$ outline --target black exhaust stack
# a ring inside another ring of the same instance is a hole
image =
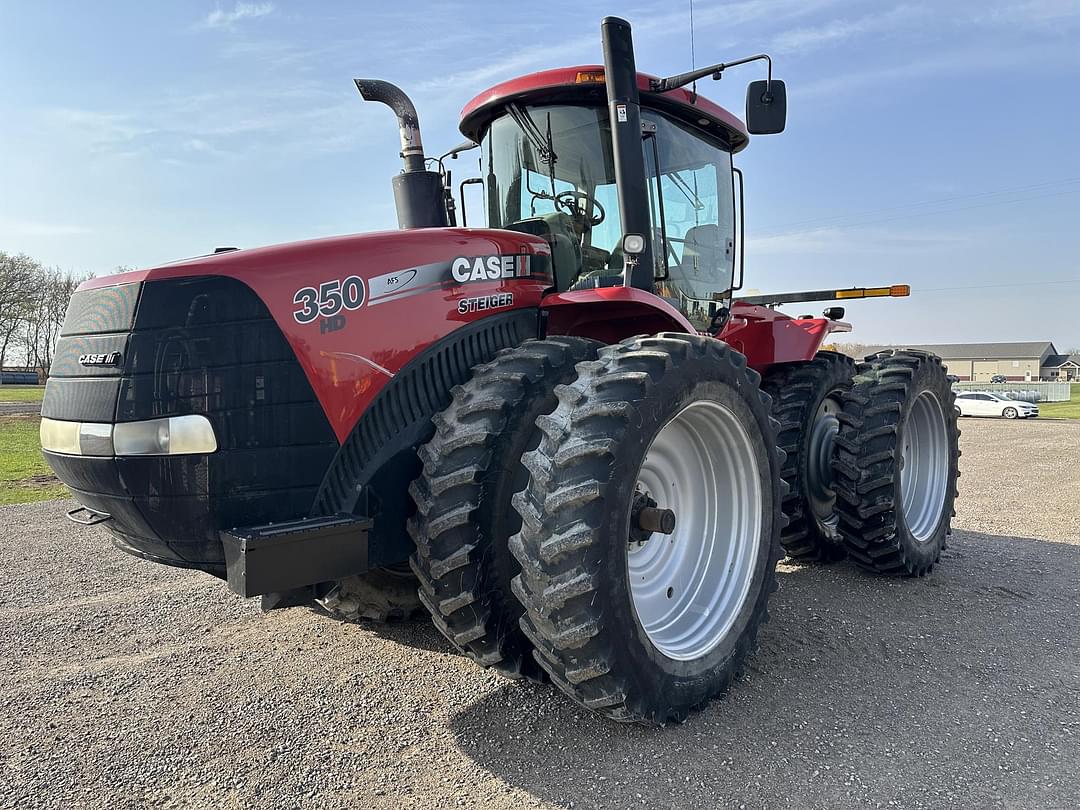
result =
[[[364,100],[384,103],[393,110],[398,120],[401,142],[401,156],[404,162],[404,171],[392,179],[399,228],[406,229],[447,226],[448,222],[441,174],[425,169],[426,160],[422,145],[417,113],[413,104],[406,94],[394,84],[377,79],[354,79],[357,88]]]
[[[645,237],[645,246],[626,281],[628,285],[649,291],[654,289],[654,267],[651,242],[651,221],[643,149],[636,67],[630,23],[622,19],[608,16],[601,22],[605,79],[611,125],[613,154],[619,210],[624,234],[639,234]]]

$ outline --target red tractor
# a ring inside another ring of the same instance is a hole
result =
[[[770,76],[749,85],[746,124],[686,86],[759,56],[660,80],[636,71],[629,24],[609,17],[602,22],[604,65],[544,71],[496,85],[466,105],[459,125],[480,162],[488,228],[459,227],[449,170],[424,155],[415,109],[403,92],[387,82],[356,80],[363,98],[391,105],[399,120],[405,170],[392,180],[401,229],[215,254],[86,282],[72,298],[43,402],[41,436],[46,459],[82,505],[70,518],[108,529],[120,549],[145,559],[211,572],[243,596],[262,595],[265,608],[317,601],[347,618],[402,618],[423,605],[457,650],[510,677],[547,678],[582,705],[617,720],[656,723],[683,719],[738,678],[755,644],[781,553],[806,561],[849,557],[869,571],[909,576],[929,573],[945,544],[956,494],[958,434],[950,384],[937,357],[911,351],[882,352],[858,363],[818,348],[829,333],[849,329],[835,305],[821,317],[788,317],[776,304],[908,293],[905,286],[742,297],[742,177],[731,161],[753,134],[782,132],[786,105],[784,84]]]

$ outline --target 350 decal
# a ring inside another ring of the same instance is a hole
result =
[[[363,306],[365,299],[365,287],[363,279],[357,276],[350,276],[342,280],[338,279],[321,283],[318,288],[306,287],[297,290],[293,298],[293,303],[299,307],[293,313],[294,319],[301,324],[307,324],[319,317],[333,317],[343,310],[356,310]]]

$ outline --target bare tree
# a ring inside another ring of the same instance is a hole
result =
[[[30,300],[33,296],[36,278],[42,269],[41,265],[24,254],[12,255],[0,251],[0,369],[4,366],[10,350],[18,340],[18,332],[31,311]]]
[[[54,353],[69,301],[81,279],[72,277],[55,268],[46,268],[28,256],[0,253],[0,368],[13,357],[17,357],[27,366],[40,369],[47,375],[52,364]]]

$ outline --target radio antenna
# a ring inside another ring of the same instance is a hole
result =
[[[693,9],[694,11],[694,4],[693,0],[689,0],[690,45],[691,55],[691,62],[692,70],[696,70],[695,44],[694,23]],[[692,93],[691,103],[695,103],[697,98],[696,85],[696,79],[692,86]]]

